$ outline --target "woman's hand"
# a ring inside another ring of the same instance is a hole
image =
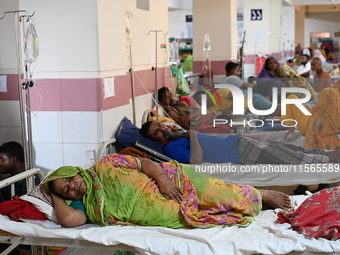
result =
[[[172,182],[163,174],[161,175],[159,175],[155,180],[161,193],[162,194],[168,199],[172,199],[176,202],[180,204],[182,200],[183,192],[179,187]]]
[[[49,194],[54,202],[54,200],[57,200],[64,201],[62,198],[51,192],[49,192]]]
[[[149,159],[138,157],[142,165],[141,170],[144,174],[151,178],[155,180],[161,193],[162,194],[168,199],[172,199],[178,203],[181,203],[182,199],[183,191],[177,186],[168,179],[164,174],[162,167]]]
[[[52,199],[53,203],[53,205],[58,223],[66,227],[75,227],[86,223],[87,219],[86,215],[80,210],[76,209],[75,209],[65,203],[64,199],[51,192],[50,195]]]

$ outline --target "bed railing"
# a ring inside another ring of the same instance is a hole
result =
[[[114,148],[114,144],[116,141],[116,139],[115,138],[111,138],[103,143],[98,150],[97,154],[95,158],[95,162],[96,161],[98,160],[105,155],[109,155],[110,154],[115,153]]]
[[[37,175],[41,182],[44,178],[44,174],[41,170],[37,168],[33,168],[25,171],[16,175],[0,181],[0,189],[1,189],[7,186],[11,185],[11,196],[15,195],[15,183],[21,180],[26,179],[27,187],[27,193],[34,189],[35,184],[34,180],[34,176]],[[0,239],[0,243],[4,243],[8,243],[11,244],[8,248],[1,253],[1,254],[7,255],[19,245],[24,243],[25,241],[25,237],[21,236],[16,236],[10,233],[6,233],[2,231],[1,234],[5,240],[4,242]],[[38,246],[31,245],[31,250],[32,254],[36,255],[40,254],[38,252]],[[46,247],[42,246],[42,254],[47,254],[47,250]]]
[[[11,185],[11,196],[14,195],[15,195],[15,188],[14,184],[19,181],[25,179],[27,179],[27,193],[34,189],[34,175],[38,175],[39,176],[41,182],[44,178],[44,175],[42,171],[41,170],[37,168],[33,168],[33,169],[26,170],[26,171],[8,178],[1,181],[0,182],[0,189],[1,189],[7,186]]]

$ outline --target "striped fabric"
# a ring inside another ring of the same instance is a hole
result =
[[[283,142],[277,142],[273,143],[264,141],[257,140],[247,137],[243,137],[239,136],[239,144],[238,146],[240,154],[240,160],[241,164],[292,164],[296,165],[298,164],[321,163],[329,163],[329,158],[324,150],[316,149],[305,148],[297,146]]]

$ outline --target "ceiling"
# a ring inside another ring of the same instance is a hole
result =
[[[287,6],[296,6],[317,5],[331,5],[340,4],[340,0],[282,0],[283,4],[283,5]]]
[[[282,0],[282,5],[285,6],[300,6],[304,8],[304,12],[308,13],[325,12],[340,12],[340,0]],[[184,9],[188,10],[192,9],[192,1],[195,1],[193,0],[169,0],[169,2],[168,7],[169,11],[174,10],[179,10]],[[244,0],[237,0],[237,8],[238,12],[243,12],[243,10]]]

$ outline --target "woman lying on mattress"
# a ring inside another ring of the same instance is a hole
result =
[[[84,170],[79,167],[64,166],[58,169],[51,174],[46,181],[45,188],[50,191],[57,219],[60,224],[67,227],[74,227],[85,223],[89,220],[105,226],[118,224],[125,225],[158,226],[173,228],[205,228],[224,225],[231,225],[246,226],[253,222],[254,218],[259,212],[263,204],[277,208],[290,208],[290,198],[281,192],[265,190],[258,190],[251,186],[230,184],[202,173],[198,174],[190,171],[190,166],[179,164],[175,161],[157,164],[148,159],[133,157],[128,155],[112,154],[103,157],[89,169]]]

